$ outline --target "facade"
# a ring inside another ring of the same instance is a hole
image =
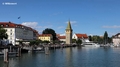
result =
[[[120,33],[119,33],[115,35],[114,35],[112,39],[114,47],[115,46],[120,46]]]
[[[79,39],[83,41],[81,42],[89,42],[89,38],[88,38],[87,34],[80,34],[78,33],[76,34],[77,33],[73,34],[72,39],[74,39],[78,40]]]
[[[60,36],[58,37],[59,41],[61,41],[65,42],[66,41],[66,37],[64,36]]]
[[[70,45],[72,42],[72,28],[69,20],[67,27],[65,31],[66,35],[66,44]]]
[[[8,34],[8,38],[9,42],[10,43],[14,45],[18,45],[20,43],[17,41],[27,41],[32,40],[36,37],[37,39],[37,36],[38,32],[34,32],[34,29],[31,28],[20,24],[16,24],[11,22],[0,22],[0,26],[7,30],[6,34],[7,33]]]
[[[38,38],[39,40],[44,41],[48,41],[52,42],[53,38],[54,37],[50,34],[40,34]]]

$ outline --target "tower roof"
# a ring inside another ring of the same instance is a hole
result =
[[[69,21],[66,29],[68,29],[72,30],[72,29],[70,21]]]

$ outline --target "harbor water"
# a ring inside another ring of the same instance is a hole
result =
[[[120,48],[116,48],[106,47],[107,48],[101,47],[96,48],[80,47],[73,47],[69,48],[59,49],[51,50],[50,49],[49,54],[46,55],[44,52],[27,53],[22,54],[21,57],[10,57],[9,59],[9,63],[5,63],[3,62],[3,58],[0,57],[0,67],[120,67]]]

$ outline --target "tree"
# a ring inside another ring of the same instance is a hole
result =
[[[108,42],[108,35],[107,31],[105,31],[104,36],[104,44],[107,44]]]
[[[90,35],[89,37],[89,41],[92,41],[92,37]]]
[[[1,40],[9,38],[8,37],[8,36],[6,32],[8,31],[4,29],[5,28],[0,27],[0,38]]]
[[[39,40],[34,40],[30,41],[30,45],[29,43],[30,46],[38,45],[43,41]]]
[[[56,39],[56,34],[54,30],[49,28],[45,28],[47,29],[43,30],[42,34],[51,34],[53,36],[53,40],[54,42],[57,38]]]
[[[45,40],[45,41],[42,42],[45,43],[47,44],[51,42]]]
[[[9,38],[8,37],[8,36],[6,32],[8,31],[4,29],[5,28],[0,27],[0,41],[2,45],[2,41],[1,40]]]
[[[102,44],[103,42],[103,37],[96,35],[92,36],[93,37],[89,36],[89,40],[92,41],[96,43]]]
[[[75,42],[78,44],[82,44],[82,40],[79,39]]]
[[[76,43],[76,39],[72,39],[72,43]]]
[[[108,43],[112,43],[112,37],[108,37]]]

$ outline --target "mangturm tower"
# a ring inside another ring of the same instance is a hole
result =
[[[66,44],[70,45],[72,42],[72,28],[69,20],[65,33],[66,33]]]

